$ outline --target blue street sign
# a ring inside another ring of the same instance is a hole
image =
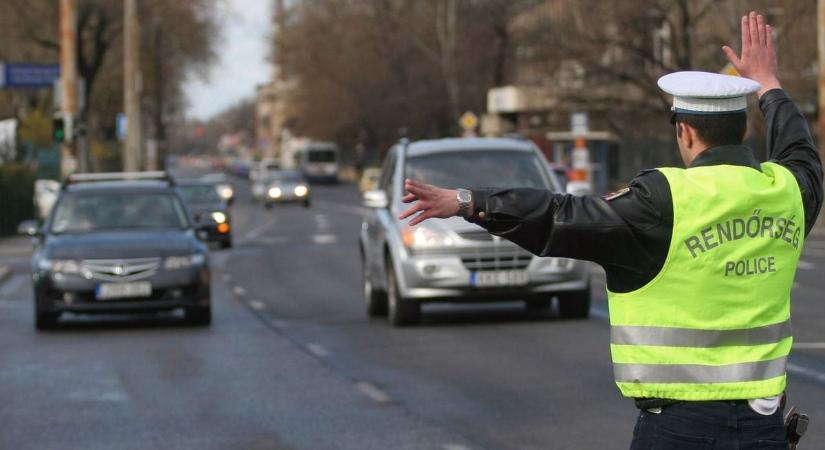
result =
[[[0,88],[51,88],[56,80],[60,79],[60,66],[56,64],[5,63],[0,63]]]
[[[126,136],[128,124],[127,123],[127,116],[122,112],[118,114],[116,120],[116,132],[117,136],[120,141],[124,141]]]

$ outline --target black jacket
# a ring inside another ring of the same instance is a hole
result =
[[[468,219],[494,234],[510,240],[537,255],[567,257],[597,262],[605,269],[608,289],[615,292],[629,292],[644,286],[658,274],[667,256],[671,238],[673,214],[670,187],[664,175],[656,170],[641,171],[630,183],[628,190],[620,195],[603,197],[591,196],[580,197],[543,190],[521,188],[500,190],[484,189],[473,190],[475,209],[473,217]],[[821,208],[823,197],[823,174],[820,160],[805,118],[782,89],[775,89],[764,94],[759,101],[766,122],[769,159],[789,169],[798,181],[805,211],[806,235],[810,232]],[[760,166],[751,149],[741,145],[708,148],[694,160],[690,167],[727,164],[752,167],[760,171]]]

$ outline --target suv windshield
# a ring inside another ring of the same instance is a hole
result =
[[[498,150],[468,150],[466,151],[453,151],[409,157],[406,163],[407,177],[426,183],[438,186],[455,188],[460,187],[470,188],[489,187],[511,188],[522,187],[548,189],[552,188],[543,163],[534,152]]]
[[[51,233],[82,233],[100,230],[129,229],[185,229],[188,223],[184,209],[176,196],[168,194],[146,193],[84,193],[80,194],[68,194],[59,202],[52,221]]]
[[[335,150],[308,150],[308,161],[311,162],[323,163],[328,162],[335,162]]]
[[[177,187],[185,202],[194,204],[203,203],[217,203],[221,202],[221,199],[217,192],[216,188],[212,185],[182,185]]]
[[[300,172],[294,171],[283,171],[279,172],[271,173],[269,177],[270,181],[294,182],[298,182],[302,181],[302,176]]]

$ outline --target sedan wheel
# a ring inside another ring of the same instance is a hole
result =
[[[396,274],[395,274],[392,262],[388,259],[386,264],[388,305],[389,309],[388,313],[391,324],[395,326],[413,325],[420,322],[421,314],[421,304],[417,301],[401,297]]]
[[[363,288],[364,296],[366,304],[367,315],[370,317],[375,317],[386,316],[388,308],[387,301],[387,296],[385,292],[376,289],[372,280],[372,274],[368,264],[366,258],[362,258]]]

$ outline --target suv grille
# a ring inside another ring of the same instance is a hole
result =
[[[532,254],[516,249],[507,249],[495,255],[484,255],[478,254],[474,256],[464,256],[461,258],[462,262],[467,269],[471,271],[515,270],[518,269],[526,269],[532,260],[533,256]]]
[[[104,260],[84,260],[81,264],[83,275],[87,278],[114,282],[138,280],[148,278],[155,274],[160,264],[161,258],[138,258],[134,259]]]

